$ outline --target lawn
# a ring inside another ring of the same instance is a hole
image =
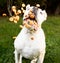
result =
[[[14,42],[14,39],[11,37],[16,36],[17,36],[21,29],[19,27],[20,24],[22,24],[22,18],[20,18],[19,22],[16,24],[12,22],[9,22],[8,17],[0,17],[0,63],[14,63],[14,53],[13,55],[14,49],[14,44],[13,46]],[[60,63],[60,16],[50,16],[47,18],[47,22],[46,20],[42,25],[42,29],[43,27],[46,37],[46,45],[47,45],[46,49],[46,53],[44,63]],[[30,61],[31,60],[24,59],[23,57],[23,63],[29,63]]]

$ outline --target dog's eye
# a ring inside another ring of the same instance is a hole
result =
[[[39,13],[42,14],[42,12]]]
[[[29,9],[30,8],[26,9],[29,10]]]

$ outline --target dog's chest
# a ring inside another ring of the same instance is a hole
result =
[[[23,57],[27,58],[31,58],[38,57],[40,51],[40,47],[39,44],[33,43],[28,43],[30,44],[25,44],[24,48],[21,50]]]
[[[24,45],[21,51],[23,56],[23,57],[27,58],[31,58],[38,57],[40,52],[42,48],[41,45],[42,47],[42,43],[40,41],[39,37],[38,37],[35,35],[30,35],[32,36],[28,35],[25,37]],[[35,38],[32,40],[31,37]]]
[[[23,56],[23,57],[27,58],[31,58],[38,57],[40,52],[40,50],[41,52],[44,47],[45,47],[44,36],[42,30],[41,32],[39,31],[35,34],[32,35],[27,32],[26,33],[26,29],[25,32],[23,31],[19,34],[21,35],[18,35],[17,39],[15,41],[15,48],[19,50],[19,54],[20,52]],[[31,37],[35,38],[32,40]],[[42,39],[43,39],[43,40],[42,41]]]

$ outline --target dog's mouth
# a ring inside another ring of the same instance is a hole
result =
[[[30,11],[28,15],[24,16],[27,17],[23,20],[25,21],[29,20],[27,19],[34,21],[35,20],[36,21],[35,17],[35,13],[32,11]]]
[[[34,21],[37,23],[37,22],[35,18],[26,17],[28,18],[26,18],[23,20],[28,22],[29,20]]]
[[[29,19],[29,20],[33,20],[37,21],[35,20],[37,19],[28,17],[23,20],[26,21]]]
[[[30,18],[25,18],[24,21],[26,21]]]
[[[26,17],[23,22],[23,24],[26,28],[30,30],[31,33],[35,33],[33,32],[37,31],[38,27],[38,24],[35,18],[35,17],[34,13],[33,13],[28,16],[30,17]]]

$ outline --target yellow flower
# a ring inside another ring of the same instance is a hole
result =
[[[25,10],[23,10],[23,13],[25,13]]]
[[[17,13],[20,14],[21,14],[21,10],[18,10]]]
[[[25,4],[23,2],[22,7],[25,7]]]
[[[16,16],[16,6],[12,6],[12,10]]]
[[[9,21],[13,21],[13,17],[11,17],[10,16]]]
[[[14,23],[17,23],[16,19],[15,21],[14,19]]]
[[[16,15],[16,9],[12,9],[12,10]]]
[[[32,26],[30,25],[26,22],[23,23],[26,28],[30,28]]]
[[[12,6],[12,9],[16,9],[16,6]]]
[[[33,21],[30,20],[29,23],[31,25],[35,24],[33,22]]]
[[[35,20],[34,23],[37,27],[38,25],[36,21]]]
[[[40,4],[36,4],[36,7],[40,7]]]
[[[21,9],[22,10],[24,10],[22,6]]]
[[[3,13],[2,16],[7,16],[7,14],[5,13]]]
[[[16,39],[16,36],[11,37],[14,39]]]
[[[27,29],[28,28],[32,27],[28,24],[25,25]]]
[[[34,19],[32,18],[35,18],[35,15],[31,14],[30,17],[30,18]]]
[[[35,18],[35,16],[33,12],[31,10],[29,13],[30,18]]]
[[[21,25],[18,26],[21,28],[23,28],[23,26]]]
[[[16,21],[19,21],[19,16],[14,17],[16,18]]]
[[[35,37],[31,36],[31,40],[34,40],[34,38]]]

